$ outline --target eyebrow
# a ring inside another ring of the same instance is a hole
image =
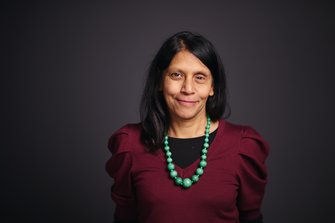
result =
[[[198,70],[194,72],[193,70],[192,73],[193,74],[202,74],[207,76],[211,74],[212,73],[208,70],[209,71],[202,69],[200,70]],[[188,72],[185,72],[184,70],[177,67],[168,67],[166,71],[170,71],[170,72],[172,71],[184,73],[184,74]]]

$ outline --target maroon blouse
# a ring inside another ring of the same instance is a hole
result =
[[[241,221],[249,221],[261,218],[262,215],[260,209],[267,181],[267,169],[265,163],[269,148],[268,143],[251,127],[232,124],[224,120],[220,120],[217,133],[208,150],[207,165],[199,181],[187,189],[176,186],[169,176],[163,151],[159,150],[154,154],[148,152],[140,140],[141,124],[129,124],[116,131],[111,137],[108,145],[112,155],[106,165],[106,170],[114,180],[111,193],[113,199],[116,205],[115,217],[122,220],[136,220],[147,223],[182,223],[186,222],[237,223]],[[200,158],[184,169],[175,164],[175,169],[182,178],[192,176],[200,160]]]

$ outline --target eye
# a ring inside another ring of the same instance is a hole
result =
[[[200,73],[195,75],[195,79],[200,82],[204,82],[206,80],[207,76],[203,74]]]
[[[170,73],[169,75],[172,79],[177,80],[181,79],[182,77],[183,79],[183,74],[178,72],[172,72],[174,73]]]

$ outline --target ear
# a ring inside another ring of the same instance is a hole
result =
[[[209,96],[213,96],[214,94],[214,87],[212,85],[210,92],[209,91]]]

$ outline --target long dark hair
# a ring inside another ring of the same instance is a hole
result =
[[[198,58],[202,63],[208,67],[211,72],[213,79],[214,95],[207,98],[206,111],[212,121],[218,121],[228,108],[227,99],[226,79],[223,65],[219,56],[211,42],[202,36],[188,31],[183,31],[175,34],[165,41],[155,56],[149,68],[148,74],[140,106],[140,114],[142,127],[143,129],[141,138],[143,142],[152,152],[161,147],[165,131],[167,131],[169,124],[169,116],[167,106],[160,88],[164,71],[169,65],[175,54],[182,50],[187,50]]]

